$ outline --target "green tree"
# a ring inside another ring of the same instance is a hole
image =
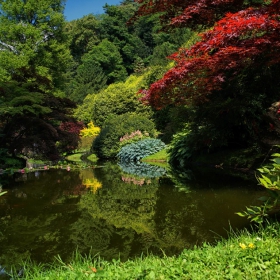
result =
[[[33,86],[36,84],[40,89],[47,90],[55,94],[59,94],[64,80],[64,71],[67,66],[70,55],[69,49],[65,43],[65,37],[62,30],[64,22],[63,13],[63,1],[59,0],[46,0],[38,2],[34,0],[24,1],[16,1],[9,0],[0,2],[0,8],[2,11],[0,18],[0,27],[1,41],[0,64],[1,68],[0,79],[6,81],[12,79],[21,82],[32,82]]]
[[[103,88],[106,86],[107,78],[102,67],[101,67],[100,63],[95,60],[93,60],[91,56],[87,56],[81,60],[82,62],[77,69],[76,75],[72,83],[72,89],[69,97],[76,102],[80,104],[84,99],[86,95],[99,92]]]
[[[149,51],[147,47],[135,31],[135,27],[131,25],[127,25],[128,20],[135,12],[137,8],[137,4],[131,1],[123,1],[121,5],[116,6],[112,5],[105,5],[104,9],[105,13],[101,19],[100,24],[100,35],[102,39],[107,39],[111,42],[116,46],[117,46],[122,57],[124,66],[129,74],[133,73],[133,68],[132,66],[137,57],[144,58],[147,56]]]
[[[84,55],[83,60],[86,61],[94,61],[99,63],[105,74],[108,80],[107,83],[108,84],[124,80],[127,76],[127,72],[123,65],[123,61],[117,46],[111,42],[107,39],[103,39],[99,45],[93,47],[89,53]]]
[[[65,27],[65,31],[67,35],[70,42],[70,49],[72,55],[76,61],[80,62],[82,56],[86,53],[90,51],[92,47],[96,45],[100,42],[99,33],[99,21],[94,15],[90,14],[79,19],[71,21],[66,23]]]
[[[63,30],[64,22],[63,10],[65,1],[55,0],[34,1],[36,0],[20,1],[6,0],[8,1],[0,1],[0,39],[0,88],[1,92],[0,99],[0,124],[1,136],[0,143],[1,149],[6,149],[11,153],[15,151],[22,152],[37,146],[43,149],[39,152],[51,157],[51,151],[57,141],[68,138],[70,134],[65,133],[59,129],[61,122],[74,122],[70,114],[75,105],[69,100],[63,98],[63,87],[65,80],[65,72],[71,59],[70,53]],[[53,149],[53,156],[57,157],[58,149]]]
[[[67,96],[76,102],[80,103],[88,93],[91,93],[99,90],[104,85],[103,81],[105,80],[103,70],[98,62],[86,59],[82,59],[83,55],[89,52],[92,48],[100,43],[99,32],[99,19],[93,15],[89,14],[79,19],[68,22],[65,25],[64,31],[68,38],[70,50],[73,58],[67,70],[67,83],[65,89]]]

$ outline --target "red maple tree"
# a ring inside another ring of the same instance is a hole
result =
[[[222,91],[227,84],[231,82],[246,69],[261,69],[265,70],[280,63],[280,0],[262,1],[246,1],[228,0],[201,0],[197,1],[171,0],[136,0],[141,5],[136,17],[162,11],[162,20],[170,26],[191,26],[195,24],[203,24],[208,27],[213,24],[212,28],[200,34],[201,40],[189,49],[181,49],[170,57],[176,62],[175,66],[165,74],[162,79],[152,84],[148,90],[142,90],[143,101],[158,109],[162,108],[170,104],[200,104],[208,100],[210,95]]]

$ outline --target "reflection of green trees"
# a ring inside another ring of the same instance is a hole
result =
[[[135,232],[131,229],[115,228],[113,224],[108,223],[106,220],[95,218],[86,211],[82,211],[81,216],[76,222],[72,224],[71,229],[71,233],[70,238],[73,244],[75,244],[80,252],[88,254],[90,247],[92,255],[99,255],[104,258],[110,260],[114,258],[117,259],[120,257],[125,260],[130,256],[134,239]]]
[[[123,172],[117,164],[112,162],[105,162],[98,168],[81,170],[81,172],[61,170],[41,172],[37,178],[34,174],[28,174],[24,181],[18,180],[0,200],[0,219],[2,236],[0,233],[1,250],[0,255],[0,266],[10,262],[17,263],[22,258],[28,257],[42,262],[51,260],[55,255],[60,254],[66,260],[78,246],[79,252],[88,253],[91,249],[93,254],[98,254],[109,260],[120,256],[123,260],[142,253],[151,252],[155,254],[162,254],[162,250],[169,255],[179,253],[185,248],[213,240],[213,231],[219,235],[226,235],[224,228],[229,228],[229,220],[232,226],[244,226],[246,221],[234,214],[252,202],[253,197],[259,197],[259,193],[243,192],[234,187],[226,192],[224,188],[213,190],[210,186],[211,182],[202,184],[199,180],[187,182],[192,192],[179,192],[170,178],[149,178],[150,182],[139,185],[122,181]],[[82,181],[87,179],[99,181],[103,185],[95,193],[86,190],[82,185]],[[180,181],[179,175],[177,181],[183,185],[186,181]]]
[[[193,200],[191,204],[186,194],[172,191],[169,186],[173,183],[168,179],[161,180],[161,184],[158,178],[153,178],[149,180],[149,184],[144,183],[139,186],[133,183],[128,184],[123,178],[123,174],[124,170],[119,168],[113,163],[105,162],[102,168],[95,170],[95,175],[102,180],[103,188],[98,190],[97,195],[88,194],[84,195],[79,202],[81,211],[90,213],[93,221],[99,220],[103,220],[105,224],[114,226],[116,231],[122,230],[124,234],[131,231],[137,233],[130,241],[129,247],[137,246],[138,253],[149,251],[160,253],[160,248],[171,254],[180,252],[184,247],[189,247],[198,240],[202,240],[206,237],[203,230],[201,230],[203,223],[202,213],[198,210],[198,205]],[[162,195],[158,193],[158,187],[165,183],[169,188],[161,187]],[[193,238],[189,239],[184,232],[188,232]],[[134,169],[126,167],[125,171]]]
[[[104,219],[108,223],[118,228],[125,228],[129,229],[131,228],[138,233],[147,231],[151,231],[154,226],[153,217],[155,212],[154,208],[156,201],[156,193],[158,185],[157,185],[156,181],[148,185],[138,186],[125,184],[120,178],[116,178],[113,185],[109,188],[100,188],[95,196],[88,194],[82,197],[80,201],[80,205],[82,209],[89,212],[96,219]]]
[[[9,184],[8,192],[4,198],[5,200],[3,204],[0,201],[0,240],[1,244],[0,257],[0,265],[4,266],[15,265],[19,264],[21,260],[25,260],[29,257],[40,262],[51,261],[53,257],[59,254],[64,257],[69,256],[69,249],[75,250],[75,246],[64,236],[69,236],[69,229],[68,224],[78,216],[76,205],[78,199],[76,189],[81,186],[81,181],[78,173],[61,170],[57,170],[53,172],[47,171],[38,173],[20,174],[15,174],[16,178],[16,182]],[[19,179],[21,175],[26,176],[25,181]]]

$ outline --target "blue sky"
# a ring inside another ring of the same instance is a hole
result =
[[[106,3],[109,5],[116,5],[120,4],[121,0],[67,0],[64,13],[67,21],[69,21],[80,18],[91,13],[96,14],[100,14],[104,12],[103,8],[102,8]]]

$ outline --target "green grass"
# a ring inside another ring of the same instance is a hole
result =
[[[87,158],[89,160],[94,163],[96,163],[98,161],[98,157],[94,154],[90,154]]]
[[[280,235],[280,227],[279,223],[273,223],[252,233],[246,230],[236,233],[231,233],[229,239],[218,242],[215,246],[206,244],[201,247],[183,251],[178,257],[159,257],[151,255],[147,257],[141,257],[123,262],[119,260],[105,261],[97,257],[83,257],[78,253],[75,254],[71,263],[64,263],[59,257],[54,265],[46,266],[35,266],[31,264],[25,264],[25,279],[63,279],[67,280],[96,278],[95,279],[159,279],[187,279],[191,280],[218,279],[263,279],[280,279],[280,247],[279,243]]]
[[[149,156],[143,158],[142,161],[160,161],[167,162],[168,156],[166,150],[167,149],[164,149],[156,153]]]
[[[169,164],[167,163],[168,159],[168,155],[167,154],[166,149],[164,149],[156,153],[143,158],[141,161],[146,162],[152,165],[156,165],[161,167],[168,168]]]
[[[27,160],[29,161],[27,162],[32,163],[41,164],[45,164],[45,161],[31,158]]]
[[[80,162],[82,161],[81,159],[81,155],[82,157],[83,153],[76,153],[74,154],[68,155],[66,158],[67,160],[75,162]]]

